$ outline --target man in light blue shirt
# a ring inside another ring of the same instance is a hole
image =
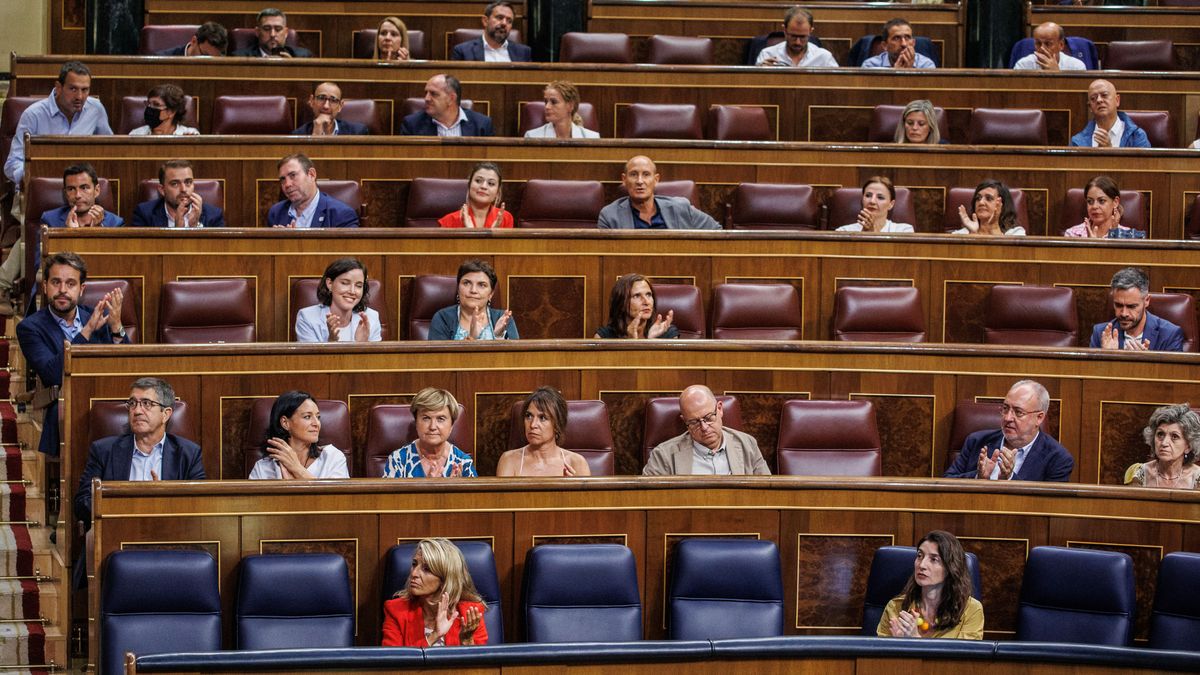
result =
[[[885,51],[863,62],[862,68],[907,68],[930,69],[935,68],[936,64],[930,58],[915,51],[915,40],[911,25],[904,18],[895,18],[885,23],[882,34],[885,41]]]

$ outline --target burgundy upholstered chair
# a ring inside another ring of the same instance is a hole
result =
[[[1070,287],[995,285],[990,290],[985,319],[985,343],[992,344],[1073,347],[1078,345],[1078,323],[1074,292]]]
[[[757,106],[713,105],[708,110],[708,127],[710,137],[714,140],[747,141],[777,141],[777,133],[770,128],[769,120],[764,108]]]
[[[85,285],[79,303],[94,308],[98,302],[108,293],[117,289],[121,290],[123,297],[121,317],[121,321],[130,342],[135,343],[139,342],[141,333],[139,312],[141,299],[132,292],[132,287],[127,279],[105,279],[89,278]]]
[[[410,404],[380,404],[372,407],[368,415],[366,438],[366,449],[364,455],[364,466],[361,473],[362,477],[382,477],[389,455],[396,450],[416,440],[416,427]],[[452,444],[467,453],[472,454],[471,439],[466,430],[468,426],[464,414],[464,407],[460,402],[458,414],[452,426],[449,439]]]
[[[899,105],[882,104],[876,106],[873,110],[868,135],[868,142],[886,143],[894,141],[896,128],[900,121],[905,106]],[[946,113],[943,108],[935,106],[934,110],[941,139],[949,139],[949,127]]]
[[[428,340],[432,318],[437,311],[456,303],[457,281],[455,276],[431,275],[418,275],[413,281],[409,309],[409,321],[408,340]]]
[[[366,98],[359,98],[355,99],[344,99],[343,106],[337,118],[347,122],[353,122],[365,125],[368,129],[371,135],[385,135],[385,127],[380,118],[380,110],[374,99]],[[313,120],[312,109],[305,103],[306,99],[301,101],[297,113],[297,128]]]
[[[126,135],[132,130],[144,125],[144,111],[147,105],[147,96],[126,96],[122,98],[119,122],[114,127],[115,135]],[[178,123],[195,128],[199,127],[197,109],[195,97],[185,95],[185,113],[183,119]]]
[[[346,402],[338,400],[325,400],[317,399],[317,403],[320,415],[321,427],[317,445],[322,447],[331,443],[345,455],[349,473],[352,477],[355,473],[350,425],[350,414]],[[263,457],[261,449],[270,424],[270,412],[275,399],[268,397],[255,399],[251,407],[250,420],[243,442],[243,452],[244,472],[248,476],[256,462]]]
[[[353,37],[352,58],[361,59],[368,59],[373,57],[377,35],[377,28],[354,30]],[[410,59],[419,60],[428,59],[428,50],[424,31],[408,29]]]
[[[525,184],[519,216],[515,226],[520,228],[596,229],[600,211],[605,205],[603,185],[598,181],[558,180],[532,179]]]
[[[1176,132],[1170,111],[1124,111],[1136,125],[1144,130],[1152,148],[1176,148]]]
[[[781,409],[777,449],[778,475],[793,475],[877,476],[881,474],[881,443],[873,404],[869,401],[788,400]]]
[[[1121,225],[1148,233],[1148,205],[1141,192],[1130,190],[1120,190],[1120,200],[1122,211],[1120,221]],[[1071,188],[1067,192],[1064,200],[1060,218],[1060,234],[1070,227],[1081,223],[1086,216],[1086,203],[1083,188]]]
[[[703,136],[701,119],[697,106],[693,104],[663,104],[633,103],[626,109],[621,137],[633,139],[668,139],[701,140]]]
[[[734,190],[727,208],[726,229],[760,229],[814,230],[820,228],[820,211],[816,195],[811,186],[797,184],[741,183]]]
[[[123,401],[97,400],[92,403],[88,418],[88,437],[89,443],[106,437],[131,433],[128,422],[128,411]],[[166,431],[194,442],[198,440],[191,413],[185,401],[177,397],[172,406],[172,415],[166,426]]]
[[[1184,334],[1184,352],[1195,352],[1200,351],[1200,331],[1193,296],[1182,293],[1156,293],[1152,292],[1149,296],[1150,302],[1149,311],[1157,316],[1180,326]]]
[[[519,121],[518,136],[523,136],[528,131],[545,125],[544,111],[545,107],[544,101],[522,101],[519,105]],[[594,107],[590,102],[580,102],[578,112],[583,121],[583,126],[590,130],[599,132],[600,128]]]
[[[624,64],[633,62],[632,44],[628,35],[621,33],[566,32],[560,39],[559,63],[601,63]]]
[[[977,108],[972,111],[968,135],[968,143],[972,145],[1028,145],[1043,146],[1047,145],[1047,126],[1044,112],[1036,109],[1011,109]]]
[[[802,338],[802,320],[799,294],[794,286],[786,284],[723,283],[713,287],[713,339],[726,339],[798,340]]]
[[[614,443],[606,404],[599,400],[567,400],[568,407],[566,430],[560,446],[583,456],[587,461],[593,476],[610,476],[615,474],[615,462]],[[518,401],[513,404],[510,410],[510,431],[508,445],[509,449],[522,447],[527,444],[524,433],[522,402]]]
[[[291,107],[285,96],[265,95],[235,96],[217,96],[214,102],[212,129],[212,134],[241,134],[286,135],[296,128]]]
[[[844,187],[836,190],[830,200],[829,205],[828,229],[835,230],[839,227],[856,222],[859,213],[862,209],[862,189],[855,187]],[[895,223],[907,223],[916,226],[916,215],[911,193],[907,187],[896,187],[896,200],[889,218]]]
[[[672,35],[651,35],[647,42],[648,55],[646,62],[650,64],[663,65],[712,65],[714,57],[714,44],[711,38],[678,36]]]
[[[234,52],[244,50],[254,46],[258,45],[258,38],[256,28],[234,28],[230,30],[230,43],[228,47],[227,54],[232,55]],[[285,41],[285,45],[294,48],[299,47],[298,35],[295,29],[289,27]],[[314,51],[315,56],[321,56]]]
[[[318,303],[317,294],[317,288],[322,279],[318,278],[308,277],[304,278],[293,278],[290,283],[289,298],[289,314],[291,318],[288,329],[290,342],[295,340],[295,317],[301,309]],[[387,312],[387,304],[383,295],[383,289],[381,281],[376,278],[370,278],[368,282],[368,295],[367,306],[380,313],[382,340],[388,340],[389,327],[386,322]]]
[[[1172,71],[1178,67],[1174,49],[1174,43],[1170,40],[1147,40],[1145,41],[1113,41],[1108,43],[1107,50],[1102,67],[1107,70]]]
[[[2,111],[0,111],[0,155],[7,159],[19,119],[27,108],[38,101],[43,100],[46,96],[10,96],[4,99]],[[0,181],[6,187],[9,183],[8,178],[0,174]]]
[[[468,184],[465,179],[451,179],[418,177],[412,179],[409,191],[403,223],[404,227],[439,227],[438,220],[447,214],[459,210],[466,199]]]
[[[162,284],[159,317],[159,342],[170,344],[209,343],[250,343],[256,341],[256,311],[255,294],[247,278],[218,278],[168,281]]]
[[[642,463],[647,462],[654,447],[666,441],[681,435],[687,430],[681,417],[678,397],[655,397],[647,401],[644,410],[642,445]],[[738,398],[728,395],[719,395],[715,398],[722,404],[722,412],[723,426],[739,430],[744,429]]]
[[[146,25],[141,28],[138,55],[154,55],[159,52],[181,46],[189,42],[199,28],[199,25]]]
[[[845,286],[836,291],[833,327],[833,341],[845,341],[926,342],[926,325],[918,288],[906,286]]]
[[[1193,201],[1189,215],[1186,221],[1185,234],[1185,238],[1192,240],[1200,239],[1200,194]]]
[[[27,215],[36,218],[40,222],[41,215],[46,211],[59,208],[64,205],[63,196],[63,180],[61,176],[55,177],[42,176],[30,178],[26,205]],[[95,202],[110,212],[118,212],[114,191],[108,179],[99,176],[98,194]]]
[[[958,214],[958,206],[962,206],[970,212],[975,189],[968,187],[951,187],[947,193],[943,227],[946,232],[952,232],[962,227],[961,220]],[[1010,192],[1017,217],[1017,224],[1029,232],[1029,225],[1027,201],[1023,190],[1010,188]]]
[[[318,190],[339,200],[355,211],[360,216],[360,225],[365,227],[364,216],[365,204],[362,197],[360,184],[355,180],[317,179]],[[285,197],[281,193],[280,200]]]
[[[689,284],[653,284],[658,313],[664,315],[673,310],[673,324],[679,332],[679,339],[704,339],[706,332],[706,325],[704,307],[699,287]]]
[[[214,206],[223,210],[225,206],[224,181],[219,179],[195,179],[194,184],[194,190],[203,200],[204,204]],[[159,183],[157,179],[147,179],[140,182],[138,188],[138,203],[159,199],[160,195],[158,191]]]
[[[699,203],[699,191],[694,181],[690,180],[672,180],[670,181],[662,181],[657,184],[655,191],[655,196],[667,196],[684,198],[689,200],[694,207]],[[627,196],[627,192],[622,182],[618,187],[619,194],[623,196]]]

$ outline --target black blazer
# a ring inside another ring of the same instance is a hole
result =
[[[484,46],[483,37],[455,45],[451,54],[451,60],[462,61],[484,61]],[[527,45],[516,43],[510,40],[507,44],[507,48],[511,62],[532,62],[532,55],[531,48]]]
[[[262,57],[258,44],[256,43],[247,48],[233,52],[230,56],[249,57]],[[313,56],[312,52],[302,47],[293,47],[285,45],[283,49],[294,57],[305,58]]]
[[[91,486],[92,478],[99,478],[103,481],[123,481],[128,480],[132,463],[132,453],[136,451],[133,434],[127,433],[119,436],[112,436],[100,439],[91,444],[86,464],[73,500],[75,518],[90,524],[92,503]],[[206,476],[203,465],[201,448],[196,443],[167,432],[164,442],[161,480],[204,480]]]
[[[167,227],[167,218],[164,206],[164,199],[160,196],[158,199],[140,203],[135,208],[132,219],[131,227],[158,227],[163,228]],[[225,226],[222,209],[209,204],[203,204],[200,216],[199,225],[206,227],[221,227]]]
[[[405,117],[401,125],[399,135],[437,136],[437,127],[433,118],[423,110]],[[461,135],[465,137],[470,136],[474,137],[493,136],[494,132],[490,118],[470,110],[463,109],[466,117],[461,126]]]
[[[1014,479],[1033,481],[1068,481],[1074,465],[1074,460],[1070,453],[1053,438],[1044,432],[1040,432],[1029,451]],[[985,446],[994,450],[1004,442],[1003,432],[999,430],[984,430],[969,435],[950,469],[945,472],[944,477],[953,478],[977,478],[978,458],[981,448]]]
[[[337,130],[337,135],[370,135],[369,128],[365,125],[350,121],[345,121],[335,118],[335,122]],[[312,135],[313,123],[314,122],[310,121],[290,133],[293,135]]]

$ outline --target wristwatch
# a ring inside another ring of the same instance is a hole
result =
[[[119,332],[113,334],[115,335],[113,336],[123,339],[125,338],[127,334],[126,331],[123,326],[122,326]]]

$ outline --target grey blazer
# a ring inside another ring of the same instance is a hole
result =
[[[706,213],[695,208],[686,198],[656,195],[654,199],[660,213],[666,223],[668,229],[685,229],[718,230],[722,229],[719,223]],[[602,229],[634,229],[634,222],[629,197],[625,196],[605,206],[599,214],[598,227]]]
[[[655,447],[643,471],[643,475],[651,476],[674,475],[691,475],[694,448],[691,436],[686,432],[681,435],[664,442]],[[732,473],[736,475],[770,475],[770,470],[754,438],[743,432],[726,427],[722,430],[725,435],[725,445]]]

